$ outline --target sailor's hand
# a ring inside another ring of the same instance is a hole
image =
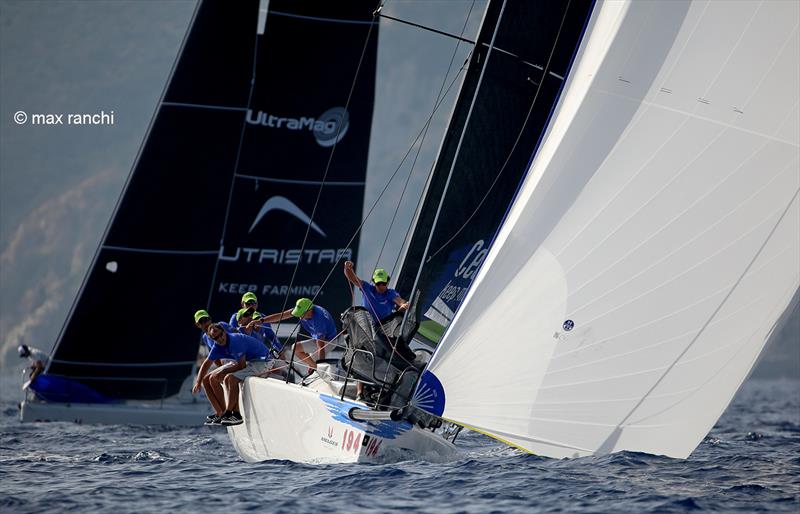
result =
[[[192,394],[196,394],[199,391],[201,384],[199,381],[196,381],[192,389]]]
[[[399,305],[399,310],[404,310],[408,308],[409,306],[408,302],[405,302]]]
[[[345,269],[348,270],[352,270],[353,266],[353,262],[348,260],[349,261],[345,261],[344,266]]]

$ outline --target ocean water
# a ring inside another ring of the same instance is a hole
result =
[[[0,423],[0,512],[100,511],[158,513],[173,511],[220,512],[259,511],[285,513],[374,512],[408,511],[437,513],[510,512],[681,512],[693,510],[728,512],[800,512],[800,380],[749,380],[713,430],[687,461],[636,453],[620,453],[602,457],[558,460],[527,455],[476,433],[462,433],[458,441],[463,453],[450,463],[407,461],[374,465],[304,465],[283,461],[249,464],[239,460],[224,430],[204,427],[188,428],[78,425],[70,423],[21,424],[18,420],[16,382],[3,381]]]

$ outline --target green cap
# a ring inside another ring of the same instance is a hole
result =
[[[379,268],[374,271],[372,279],[374,283],[384,282],[388,283],[389,279],[389,275],[385,269]]]
[[[209,314],[206,310],[199,310],[195,312],[194,317],[195,323],[198,323],[200,319],[204,317],[208,317],[209,319],[211,318]]]
[[[237,321],[249,311],[250,316],[252,317],[253,312],[254,314],[254,309],[251,307],[246,307],[237,311],[236,317]]]
[[[247,292],[242,296],[241,303],[245,303],[252,300],[253,301],[258,302],[256,295],[252,292]]]
[[[297,300],[295,308],[292,310],[291,314],[296,317],[300,317],[304,315],[307,311],[313,307],[313,304],[311,300],[307,298],[301,298]]]

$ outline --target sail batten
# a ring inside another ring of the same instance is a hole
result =
[[[800,217],[797,130],[788,128],[797,122],[799,45],[794,45],[799,5],[782,2],[739,2],[734,6],[719,2],[600,2],[543,144],[481,270],[421,381],[437,394],[431,410],[467,426],[479,426],[535,453],[557,457],[607,453],[624,449],[687,458],[717,420],[753,366],[773,326],[800,285]],[[496,371],[473,357],[494,345],[508,357]]]

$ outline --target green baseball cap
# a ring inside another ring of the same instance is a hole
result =
[[[245,303],[248,301],[255,301],[257,304],[258,302],[256,295],[252,292],[247,292],[242,296],[241,303]]]
[[[196,322],[197,324],[201,318],[208,317],[210,320],[211,318],[209,314],[206,310],[197,310],[194,315],[195,324]]]
[[[374,271],[372,279],[374,283],[384,282],[388,283],[390,277],[386,270],[381,268],[379,268]]]
[[[236,317],[237,321],[243,316],[247,313],[249,312],[249,316],[250,314],[251,318],[255,310],[251,307],[246,307],[237,311]]]
[[[307,298],[298,299],[294,308],[291,313],[294,316],[299,318],[304,315],[307,311],[313,307],[313,304],[311,300]]]

